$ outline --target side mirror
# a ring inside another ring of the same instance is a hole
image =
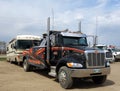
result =
[[[56,39],[55,43],[57,44],[55,45],[62,46],[63,44],[63,40],[62,35],[58,34],[55,39]]]

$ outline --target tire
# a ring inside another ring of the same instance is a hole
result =
[[[13,61],[10,61],[11,64],[13,64]]]
[[[11,59],[10,62],[11,64],[15,64],[14,63]]]
[[[30,70],[30,66],[28,62],[28,59],[25,59],[23,63],[23,67],[25,72],[29,72]]]
[[[17,65],[19,66],[23,66],[23,62],[18,62]]]
[[[96,84],[101,84],[105,82],[107,77],[106,75],[102,76],[98,76],[92,77],[93,82]]]
[[[71,76],[71,72],[66,66],[62,66],[64,67],[61,67],[58,73],[58,79],[61,86],[66,89],[71,88],[73,84],[73,78]]]

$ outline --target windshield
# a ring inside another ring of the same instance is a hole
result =
[[[116,52],[120,52],[120,49],[112,49],[112,51]]]
[[[63,44],[66,45],[81,46],[88,46],[87,41],[85,37],[63,37]]]
[[[28,49],[34,46],[39,46],[40,42],[39,40],[18,40],[16,45],[18,46],[15,48],[20,49]]]
[[[107,47],[105,46],[96,46],[97,48],[103,50],[107,50]]]

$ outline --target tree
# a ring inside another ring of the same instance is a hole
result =
[[[2,41],[0,41],[0,54],[5,54],[6,52],[6,42]]]

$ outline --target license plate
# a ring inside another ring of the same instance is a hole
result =
[[[100,73],[101,70],[99,69],[93,69],[93,73]]]

